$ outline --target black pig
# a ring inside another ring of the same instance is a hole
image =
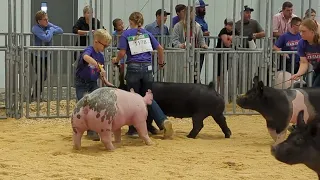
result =
[[[297,127],[289,136],[285,141],[277,145],[271,147],[271,152],[274,157],[279,161],[290,165],[299,164],[304,164],[311,169],[315,171],[318,175],[318,179],[320,180],[320,120],[315,120],[307,124],[305,123],[304,118],[304,112],[303,110],[298,113]]]
[[[267,127],[271,136],[277,144],[285,140],[287,129],[290,122],[295,124],[299,111],[304,110],[304,118],[306,121],[310,121],[316,118],[320,119],[319,114],[316,110],[320,110],[320,88],[286,89],[276,89],[271,87],[265,86],[262,81],[258,81],[258,77],[254,77],[254,83],[253,88],[249,90],[246,94],[239,96],[236,101],[239,106],[245,109],[249,109],[254,110],[260,113],[266,120]]]

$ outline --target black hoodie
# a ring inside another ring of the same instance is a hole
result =
[[[73,27],[73,33],[77,34],[78,30],[90,31],[89,30],[89,24],[87,24],[84,17],[80,17],[77,21],[75,25]],[[87,37],[85,36],[81,36],[80,39],[80,46],[86,46],[88,45],[86,41]],[[96,30],[95,25],[95,18],[92,18],[92,30]],[[100,22],[101,21],[97,20],[97,29],[101,28],[100,27]],[[76,46],[78,46],[78,42],[77,41]]]

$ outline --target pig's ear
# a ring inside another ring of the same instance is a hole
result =
[[[153,92],[149,89],[148,88],[148,93],[152,93]]]
[[[306,125],[305,121],[304,120],[304,110],[302,110],[298,113],[297,122],[297,127],[301,130],[305,129]]]
[[[134,93],[134,89],[132,88],[131,87],[130,92]]]
[[[259,81],[257,87],[257,91],[260,93],[258,94],[263,94],[264,86],[263,82],[261,81]]]
[[[258,76],[255,76],[253,79],[253,83],[254,87],[257,87],[258,86],[258,82],[259,82]]]

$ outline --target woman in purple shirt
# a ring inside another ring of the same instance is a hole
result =
[[[127,66],[127,69],[125,77],[127,86],[127,90],[134,89],[134,91],[144,97],[148,89],[152,89],[153,76],[152,65],[152,51],[157,48],[158,54],[158,64],[161,69],[164,64],[163,56],[164,56],[163,48],[151,33],[142,28],[143,22],[144,22],[143,15],[139,12],[133,12],[129,17],[130,29],[124,31],[120,37],[119,41],[118,46],[119,51],[117,57],[113,59],[113,63],[118,63],[126,54],[127,56],[126,62]],[[165,136],[171,136],[173,132],[172,131],[172,124],[167,119],[160,108],[154,100],[150,108],[148,107],[150,113],[153,117],[160,128],[162,126],[165,131]],[[127,134],[132,135],[137,134],[136,130],[133,126],[129,126],[129,130]],[[150,131],[150,128],[147,129]]]
[[[300,27],[300,33],[302,38],[298,43],[297,51],[299,56],[300,56],[300,66],[298,72],[291,77],[292,80],[296,80],[300,78],[299,77],[304,75],[308,71],[309,63],[313,66],[314,72],[313,84],[312,87],[320,87],[320,63],[319,65],[320,59],[320,36],[317,30],[318,30],[318,26],[317,25],[313,20],[308,18],[308,19],[303,20]]]

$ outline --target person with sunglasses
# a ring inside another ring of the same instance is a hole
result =
[[[102,53],[110,44],[112,40],[111,35],[104,29],[99,29],[94,32],[93,38],[93,42],[94,40],[92,47],[91,45],[85,48],[83,52],[79,58],[76,70],[75,76],[75,81],[76,97],[78,101],[87,93],[90,93],[99,88],[97,81],[99,77],[109,86],[115,86],[106,80],[105,74],[105,70],[101,67],[105,64],[104,60],[104,56]],[[88,138],[98,142],[100,139],[99,135],[95,131],[88,130],[87,133]]]

